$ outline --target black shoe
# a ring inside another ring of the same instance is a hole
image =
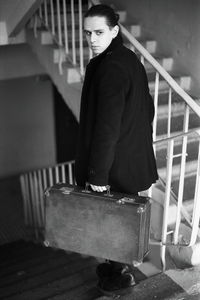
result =
[[[100,279],[110,277],[117,276],[126,272],[129,270],[128,266],[123,264],[117,263],[118,264],[114,263],[107,261],[109,262],[102,263],[98,265],[96,269],[96,273],[99,278]]]
[[[113,292],[125,289],[127,289],[134,286],[136,284],[135,281],[134,276],[130,273],[122,273],[124,274],[120,274],[109,277],[106,278],[106,277],[99,280],[98,286],[102,292]]]
[[[99,278],[100,279],[101,279],[113,276],[113,270],[112,265],[108,262],[109,263],[104,262],[106,263],[102,263],[98,265],[96,269],[96,273]]]

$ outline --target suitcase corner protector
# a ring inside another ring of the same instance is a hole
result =
[[[140,205],[137,209],[137,213],[140,214],[144,213],[146,211],[146,207],[142,205]]]

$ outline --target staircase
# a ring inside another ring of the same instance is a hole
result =
[[[155,151],[157,160],[158,172],[162,180],[158,182],[150,193],[152,193],[155,204],[162,216],[162,224],[158,223],[152,238],[164,245],[168,239],[170,229],[175,233],[176,244],[179,236],[179,227],[181,219],[186,219],[185,223],[191,228],[195,227],[194,236],[198,234],[198,228],[199,214],[191,216],[194,211],[198,213],[200,209],[197,202],[200,193],[199,172],[198,166],[200,162],[199,154],[200,144],[199,132],[200,122],[200,109],[197,100],[190,95],[191,79],[187,74],[180,74],[179,70],[174,69],[173,58],[158,51],[158,46],[156,40],[144,35],[140,24],[131,24],[126,11],[119,11],[125,45],[135,52],[144,64],[149,80],[149,87],[155,103],[154,138]],[[62,6],[61,1],[45,1],[27,26],[26,33],[26,40],[63,97],[66,103],[78,120],[79,116],[80,98],[84,69],[91,56],[79,26],[80,16],[80,7],[77,3],[71,8],[68,2],[66,7]],[[82,5],[81,11],[87,10],[87,5]],[[29,183],[25,179],[25,188]],[[74,25],[70,22],[74,18]],[[52,10],[55,14],[52,19]],[[50,180],[50,184],[55,183]]]
[[[175,299],[199,299],[198,285],[195,283],[194,278],[198,284],[199,270],[190,269],[186,272],[174,271],[159,274],[150,278],[146,278],[137,268],[132,269],[137,285],[127,291],[120,293],[119,291],[113,292],[106,296],[97,288],[98,279],[95,270],[99,262],[97,258],[87,256],[83,256],[79,254],[45,247],[40,244],[20,240],[18,241],[0,246],[0,300],[40,300],[44,299],[55,300],[108,300],[117,299],[126,300],[130,299],[141,300],[147,300],[160,299],[164,300]],[[180,277],[185,278],[180,281]]]
[[[1,259],[0,266],[0,299],[25,300],[37,300],[41,299],[64,300],[64,299],[83,300],[95,299],[101,295],[100,291],[96,288],[97,278],[95,273],[95,269],[98,263],[96,259],[92,257],[83,257],[75,253],[67,253],[62,250],[54,250],[32,242],[27,242],[20,240],[19,241],[3,245],[0,248],[0,255]]]

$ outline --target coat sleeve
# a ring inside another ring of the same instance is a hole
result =
[[[94,132],[92,140],[88,172],[88,179],[90,183],[97,185],[104,185],[108,184],[109,173],[114,159],[116,146],[118,140],[120,135],[120,128],[125,102],[126,95],[128,87],[128,77],[123,67],[122,67],[116,62],[110,62],[102,74],[101,78],[98,78],[97,93],[97,99],[93,99],[97,102],[96,118]]]

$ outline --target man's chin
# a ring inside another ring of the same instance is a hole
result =
[[[97,48],[95,49],[96,48],[92,49],[93,56],[94,54],[95,56],[100,54],[101,53],[103,52],[98,48],[97,50]]]
[[[93,55],[96,56],[100,54],[102,52],[98,51],[92,51]]]

